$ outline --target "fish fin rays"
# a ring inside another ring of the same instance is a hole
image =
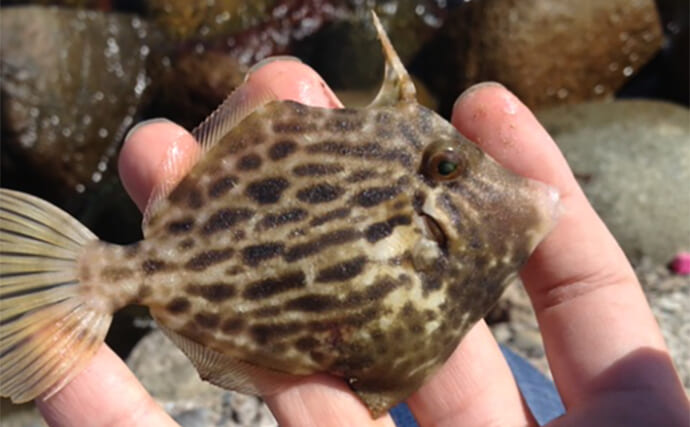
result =
[[[274,394],[290,386],[303,377],[256,366],[206,347],[159,324],[159,327],[172,342],[179,347],[192,362],[202,379],[227,390],[232,390],[242,393],[263,396]]]
[[[384,63],[385,69],[382,84],[377,95],[367,108],[372,108],[395,105],[401,102],[417,102],[415,86],[390,41],[376,13],[372,11],[372,17],[374,26],[378,37],[381,43],[384,57]]]
[[[201,148],[192,156],[181,152],[173,143],[167,155],[162,168],[162,176],[166,177],[165,181],[157,185],[152,192],[145,210],[142,222],[145,236],[148,222],[166,204],[162,202],[178,184],[200,160],[220,142],[224,136],[244,119],[260,107],[279,98],[269,88],[252,86],[245,82],[231,93],[216,110],[215,110],[191,132]]]
[[[10,397],[14,403],[26,402],[41,395],[46,399],[58,391],[80,372],[102,343],[111,321],[112,315],[94,308],[82,294],[77,264],[86,244],[98,240],[87,228],[58,208],[33,196],[6,189],[0,189],[0,395]]]
[[[219,107],[191,132],[201,146],[201,150],[200,157],[202,157],[216,145],[222,138],[225,135],[245,118],[257,109],[270,102],[279,99],[269,88],[263,86],[257,87],[250,85],[245,83],[232,92]]]

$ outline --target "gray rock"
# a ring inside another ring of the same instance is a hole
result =
[[[673,104],[653,101],[636,100],[563,106],[538,112],[537,116],[559,145],[591,203],[621,245],[631,262],[637,263],[644,254],[661,264],[671,261],[677,252],[690,250],[690,110]]]
[[[132,123],[139,110],[149,78],[145,66],[154,38],[154,32],[139,18],[133,15],[31,6],[4,8],[0,16],[3,45],[1,68],[3,158],[10,155],[20,175],[15,181],[25,189],[25,182],[41,177],[36,186],[52,200],[70,199],[96,185],[112,173],[112,159],[125,132]]]
[[[635,268],[636,273],[641,283],[652,310],[659,324],[672,359],[687,393],[690,393],[690,277],[672,274],[665,265],[654,262],[645,256]],[[502,297],[501,303],[508,307],[508,321],[490,325],[496,341],[509,347],[529,362],[548,377],[552,377],[549,367],[535,315],[524,287],[520,282],[510,286]]]
[[[127,364],[160,405],[179,423],[184,427],[208,426],[219,427],[272,427],[278,425],[272,415],[260,398],[224,390],[201,380],[197,372],[185,355],[157,329],[140,341],[127,359]]]
[[[9,399],[2,398],[0,401],[0,426],[5,427],[46,427],[47,425],[41,416],[33,402],[19,405],[12,404]]]

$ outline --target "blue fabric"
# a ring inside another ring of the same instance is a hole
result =
[[[396,426],[401,427],[419,427],[407,404],[403,402],[399,404],[390,410],[390,414]]]
[[[506,347],[501,345],[501,350],[515,378],[523,397],[539,425],[543,425],[565,413],[565,409],[553,382],[546,377],[528,362]],[[397,427],[419,427],[408,407],[405,403],[401,403],[389,411]]]
[[[501,345],[501,350],[505,358],[509,365],[514,377],[523,396],[534,417],[539,425],[544,425],[565,413],[565,408],[553,382],[546,377],[527,361],[506,347]]]

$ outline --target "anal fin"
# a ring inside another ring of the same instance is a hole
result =
[[[180,348],[183,352],[192,362],[202,379],[227,390],[233,390],[241,393],[264,396],[274,394],[288,387],[304,377],[260,367],[225,354],[213,350],[159,324],[160,328],[171,341]]]

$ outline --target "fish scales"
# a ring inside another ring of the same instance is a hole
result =
[[[98,241],[84,229],[74,226],[83,236],[71,239],[79,244],[68,270],[73,273],[79,301],[69,305],[105,318],[128,303],[148,306],[154,318],[192,360],[204,379],[227,388],[263,394],[274,392],[300,376],[324,371],[344,378],[376,417],[415,391],[450,355],[469,328],[485,314],[552,224],[555,200],[548,188],[504,170],[439,116],[415,102],[413,87],[382,32],[387,72],[381,92],[371,106],[361,110],[316,108],[289,101],[272,101],[256,106],[248,115],[223,132],[183,179],[154,205],[144,225],[146,240],[124,247]],[[59,389],[73,371],[47,376],[42,389],[2,388],[1,392],[18,400]],[[0,295],[26,302],[51,282],[29,274],[28,295],[13,296],[16,280],[1,276]],[[3,200],[25,210],[38,203],[3,189]],[[6,357],[22,355],[23,348],[0,339]],[[7,320],[13,329],[22,330],[28,314]],[[0,378],[21,379],[21,368],[9,368]],[[13,238],[6,241],[31,252],[32,244]],[[211,135],[222,116],[202,125]],[[104,334],[102,325],[97,333],[85,324],[84,335]],[[3,237],[13,228],[2,221]],[[47,272],[58,268],[41,259]],[[3,265],[14,265],[13,259],[2,258]]]

